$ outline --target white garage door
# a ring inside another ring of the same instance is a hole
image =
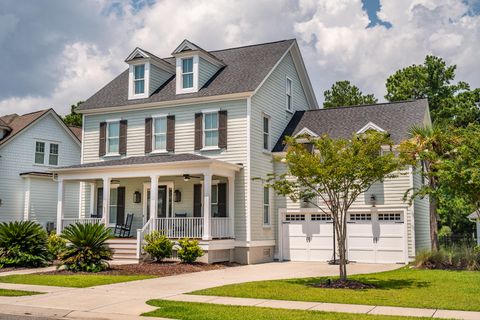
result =
[[[321,214],[286,214],[283,223],[283,257],[285,260],[298,261],[327,261],[332,259],[333,237],[333,226],[330,215]]]
[[[377,213],[350,213],[348,217],[347,236],[348,259],[355,262],[376,263],[402,263],[406,262],[405,251],[404,222],[403,212],[381,212]],[[299,261],[328,261],[332,259],[333,253],[333,224],[329,215],[314,213],[299,213],[287,214],[283,218],[282,252],[284,260]]]
[[[403,212],[380,212],[378,213],[350,213],[348,218],[347,235],[348,259],[351,261],[372,263],[404,263],[406,259],[405,254],[404,223]]]

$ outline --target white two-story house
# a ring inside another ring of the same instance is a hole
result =
[[[52,168],[79,164],[81,147],[81,129],[73,127],[67,127],[53,109],[46,109],[22,115],[11,114],[0,116],[0,222],[6,222],[16,220],[31,220],[39,222],[45,228],[52,229],[56,220],[57,202],[57,186],[50,171]],[[65,207],[65,217],[77,217],[79,205],[79,184],[74,182],[64,184],[68,195]]]
[[[187,237],[200,239],[200,243],[206,252],[205,260],[209,262],[224,261],[236,261],[240,263],[254,263],[271,261],[275,258],[296,259],[284,253],[295,248],[282,245],[294,240],[285,232],[281,232],[283,223],[290,224],[283,210],[304,210],[298,206],[278,197],[256,177],[263,177],[277,169],[273,159],[274,152],[283,152],[277,146],[288,128],[292,128],[301,115],[318,110],[318,106],[297,42],[288,40],[214,51],[207,51],[185,39],[172,53],[172,57],[162,58],[137,47],[126,59],[127,69],[81,105],[78,111],[83,114],[83,140],[80,164],[54,170],[58,183],[57,230],[61,231],[64,226],[74,222],[101,222],[111,227],[124,222],[127,216],[133,214],[133,227],[137,243],[136,258],[140,258],[143,235],[157,229],[173,239]],[[65,216],[67,191],[65,185],[72,182],[81,182],[79,216],[74,219]],[[381,122],[382,130],[391,129]],[[298,258],[310,260],[310,254]],[[420,120],[412,119],[412,124],[423,120],[428,114]],[[426,107],[418,105],[425,114]]]

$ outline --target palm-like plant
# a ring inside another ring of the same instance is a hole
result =
[[[13,221],[15,222],[3,223],[0,224],[0,266],[23,267],[39,267],[47,265],[49,261],[48,251],[46,249],[47,234],[38,223],[31,221]]]
[[[66,227],[61,236],[63,239],[67,240],[67,247],[60,257],[63,266],[68,270],[76,272],[80,271],[93,272],[98,272],[109,268],[107,261],[112,259],[113,252],[105,242],[112,238],[111,232],[102,224],[81,224],[77,223]]]

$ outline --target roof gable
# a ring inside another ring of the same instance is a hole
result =
[[[363,133],[364,133],[369,130],[372,130],[380,132],[385,132],[387,131],[381,128],[381,127],[370,121],[363,127],[359,130],[357,132],[358,134]]]

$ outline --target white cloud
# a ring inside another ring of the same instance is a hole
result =
[[[8,64],[18,63],[18,91],[4,78],[0,80],[0,86],[9,87],[8,92],[0,93],[0,114],[11,112],[26,112],[51,106],[61,113],[68,112],[70,104],[89,97],[126,68],[123,60],[134,47],[140,46],[163,57],[169,55],[183,39],[187,38],[208,50],[295,37],[298,39],[311,78],[319,100],[323,99],[323,92],[336,80],[349,79],[361,87],[364,92],[373,92],[381,100],[385,92],[385,78],[396,70],[414,63],[421,63],[427,53],[444,57],[449,64],[458,64],[457,79],[465,80],[479,88],[480,82],[478,53],[480,49],[480,16],[466,15],[469,7],[460,0],[419,0],[383,1],[378,17],[393,24],[389,30],[382,26],[365,29],[369,22],[360,0],[257,0],[248,1],[208,0],[184,1],[164,0],[140,10],[132,10],[128,1],[118,2],[105,1],[79,2],[78,8],[58,7],[58,2],[52,2],[51,10],[60,16],[68,10],[68,18],[50,20],[46,14],[31,23],[43,24],[41,30],[22,29],[18,22],[37,18],[21,16],[29,10],[12,9],[12,13],[7,9],[0,19],[0,49],[12,53]],[[12,73],[10,69],[0,66],[0,73]],[[16,44],[11,47],[11,35],[16,36]],[[15,49],[22,53],[15,61]],[[23,66],[20,57],[30,62]],[[107,9],[113,5],[115,10]],[[28,80],[29,76],[37,81]],[[33,59],[42,56],[38,61]]]

